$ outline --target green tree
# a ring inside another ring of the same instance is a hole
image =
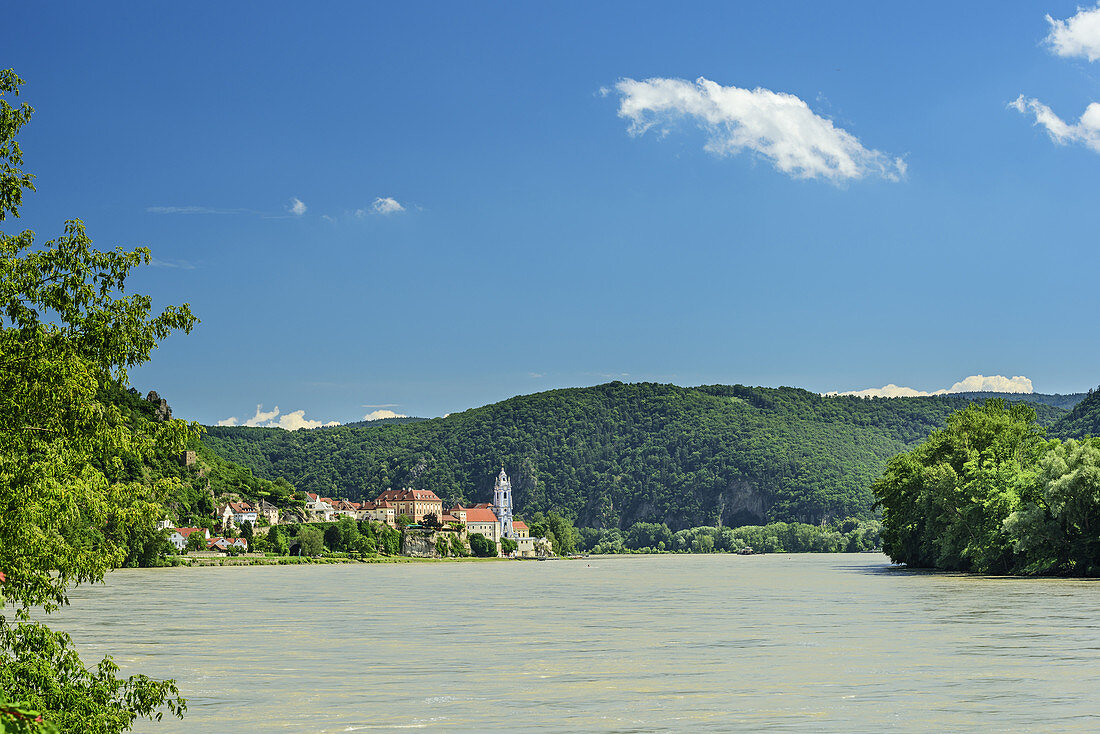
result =
[[[185,546],[185,549],[189,551],[203,551],[207,549],[207,543],[205,535],[201,530],[195,530],[188,535]]]
[[[355,548],[360,535],[357,523],[353,518],[346,516],[340,518],[336,526],[339,530],[341,548],[347,552]]]
[[[441,535],[436,537],[435,546],[436,554],[442,558],[446,558],[449,554],[449,544],[447,539]]]
[[[312,526],[305,526],[299,531],[298,536],[301,551],[301,555],[313,557],[320,556],[324,549],[324,538],[320,529]]]
[[[469,547],[461,538],[457,532],[450,535],[450,552],[453,557],[468,557],[471,552]]]
[[[884,474],[872,487],[883,512],[883,549],[893,560],[913,566],[980,572],[1009,573],[1016,565],[1012,540],[1006,531],[1005,520],[1020,509],[1034,482],[1034,470],[1045,447],[1042,429],[1035,424],[1035,411],[1025,404],[1008,404],[999,398],[978,406],[973,404],[949,417],[946,428],[932,433],[920,446],[891,460]]]
[[[251,522],[247,520],[242,522],[240,529],[240,537],[245,538],[250,547],[251,545],[254,533],[254,529]]]
[[[324,533],[324,543],[327,548],[333,551],[339,551],[344,550],[343,540],[343,536],[338,525],[333,524],[326,527]]]
[[[354,542],[353,550],[365,556],[372,556],[377,554],[377,544],[375,538],[369,535],[358,535]]]
[[[1012,513],[1004,522],[1005,531],[1017,556],[1017,567],[1023,573],[1054,573],[1070,575],[1100,575],[1100,439],[1069,440],[1064,443],[1052,441],[1041,459],[1036,477],[1020,508]]]
[[[386,525],[380,525],[378,533],[378,547],[380,551],[389,556],[398,556],[401,552],[401,532]]]
[[[278,526],[272,526],[268,529],[267,538],[268,543],[272,551],[280,555],[287,555],[289,550],[289,544],[285,535]]]
[[[117,732],[129,729],[138,717],[161,718],[162,708],[181,716],[186,706],[172,681],[155,681],[140,675],[118,680],[116,666],[106,657],[93,671],[85,668],[73,650],[68,636],[28,619],[35,606],[48,613],[67,603],[66,590],[73,585],[101,581],[107,571],[124,563],[129,555],[128,535],[163,514],[159,504],[178,483],[167,479],[152,486],[125,480],[127,464],[139,464],[145,455],[159,450],[176,454],[197,437],[197,428],[180,421],[130,421],[108,397],[127,386],[127,370],[146,361],[157,342],[175,330],[189,331],[196,321],[187,306],[171,307],[152,317],[149,296],[123,295],[130,270],[151,260],[148,249],[95,251],[80,220],[70,220],[58,238],[36,246],[34,232],[0,233],[0,508],[0,569],[7,579],[0,587],[0,608],[13,607],[17,623],[0,614],[0,690],[9,701],[21,701],[67,732]],[[33,112],[29,105],[13,108],[2,96],[17,95],[22,80],[9,70],[0,72],[0,222],[18,214],[24,190],[33,190],[32,177],[21,170],[23,156],[15,137]]]
[[[473,533],[469,535],[469,543],[474,556],[479,557],[495,557],[498,555],[497,550],[497,545],[491,539],[480,533]]]
[[[502,555],[509,556],[516,552],[518,549],[518,543],[514,539],[508,538],[501,538],[501,551]]]

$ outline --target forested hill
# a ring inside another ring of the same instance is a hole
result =
[[[1071,410],[1086,397],[1088,393],[1053,394],[1033,393],[1006,393],[984,392],[958,392],[951,395],[974,401],[984,401],[988,399],[999,398],[1012,402],[1025,402],[1043,404],[1067,410]]]
[[[1082,438],[1087,435],[1100,437],[1100,388],[1089,392],[1086,398],[1077,404],[1070,413],[1058,421],[1050,428],[1049,433],[1051,437],[1066,438]]]
[[[272,428],[210,427],[204,440],[217,454],[252,468],[262,478],[286,477],[299,489],[352,498],[373,498],[382,489],[404,486],[432,489],[449,503],[491,501],[493,480],[502,462],[513,479],[516,505],[521,514],[557,508],[575,516],[579,525],[625,527],[637,521],[665,522],[674,529],[721,522],[732,525],[774,520],[814,521],[847,516],[870,517],[873,500],[869,488],[890,457],[915,445],[969,400],[956,397],[874,399],[820,395],[799,389],[732,386],[683,387],[615,382],[594,387],[557,390],[519,397],[442,418],[417,422],[290,432]],[[1040,404],[1035,406],[1043,423],[1049,425],[1066,411]]]

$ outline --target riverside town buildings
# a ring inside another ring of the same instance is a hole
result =
[[[543,538],[531,538],[526,524],[514,518],[512,485],[503,465],[494,483],[493,502],[464,507],[458,504],[445,511],[442,501],[433,491],[409,488],[384,490],[372,501],[357,502],[323,497],[315,493],[307,493],[303,508],[282,511],[266,501],[230,501],[218,507],[214,516],[223,532],[240,528],[247,521],[255,530],[265,524],[331,522],[347,517],[357,521],[368,520],[398,528],[397,518],[403,516],[410,518],[414,526],[423,524],[430,515],[438,525],[429,522],[425,531],[430,532],[432,527],[457,527],[465,540],[472,533],[482,534],[499,547],[504,538],[514,540],[518,547],[516,555],[531,557],[549,554],[549,542]],[[203,532],[208,551],[226,552],[230,548],[245,548],[246,540],[210,536],[210,531],[197,528],[174,528],[167,518],[158,522],[157,527],[169,530],[169,542],[180,552],[187,547],[189,536],[194,532]]]

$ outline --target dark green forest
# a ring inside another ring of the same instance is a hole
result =
[[[815,523],[846,518],[873,518],[871,485],[892,456],[912,448],[972,400],[956,396],[880,399],[820,395],[799,389],[717,385],[688,388],[662,384],[614,382],[593,387],[556,390],[514,398],[440,419],[338,427],[290,432],[275,428],[209,427],[202,443],[219,456],[254,470],[256,477],[271,481],[283,477],[297,489],[353,499],[372,498],[385,488],[406,486],[433,490],[449,503],[490,501],[493,479],[502,462],[512,477],[517,509],[521,514],[560,509],[583,527],[625,529],[637,522],[663,523],[674,530],[700,526],[761,524],[774,521]],[[1067,411],[1035,402],[1041,424],[1050,426]]]
[[[1100,390],[1091,390],[1084,399],[1075,405],[1068,415],[1064,416],[1050,431],[1052,436],[1064,438],[1083,438],[1087,436],[1100,436]]]

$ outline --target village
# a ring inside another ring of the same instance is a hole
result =
[[[304,507],[283,510],[267,501],[229,501],[217,507],[213,534],[209,528],[177,527],[167,517],[158,524],[158,529],[167,531],[168,542],[179,553],[190,551],[200,556],[242,555],[254,551],[249,540],[258,529],[334,523],[346,518],[359,523],[377,523],[401,534],[400,555],[427,558],[469,554],[472,547],[474,554],[516,558],[546,558],[553,555],[549,538],[532,536],[527,523],[514,517],[510,480],[503,466],[495,481],[493,502],[465,507],[459,504],[444,510],[442,499],[430,490],[406,488],[385,490],[373,500],[360,502],[323,497],[315,493],[306,493]],[[291,555],[310,555],[300,542],[290,542],[286,550]]]

